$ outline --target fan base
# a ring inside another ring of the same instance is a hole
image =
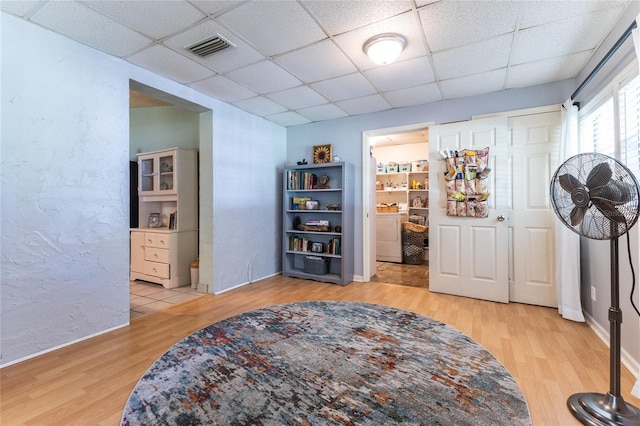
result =
[[[569,409],[572,413],[582,424],[591,426],[612,425],[632,425],[636,426],[640,425],[640,410],[634,406],[625,402],[621,396],[615,396],[610,393],[605,394],[593,393],[577,393],[568,398],[567,404]]]

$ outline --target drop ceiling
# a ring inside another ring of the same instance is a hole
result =
[[[559,81],[576,77],[621,16],[632,0],[578,1],[379,1],[293,1],[18,1],[2,0],[0,6],[3,11],[117,57],[283,126],[290,126]],[[401,33],[409,42],[398,61],[389,65],[379,66],[370,61],[362,51],[363,44],[369,37],[386,32]],[[202,58],[186,48],[215,34],[230,42],[230,47]]]

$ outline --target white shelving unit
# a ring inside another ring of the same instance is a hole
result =
[[[283,259],[282,272],[283,276],[294,277],[345,285],[353,281],[353,186],[351,165],[342,162],[288,167],[283,172]],[[330,224],[327,228],[311,226],[320,230],[298,229],[297,224],[304,225],[312,221],[325,221]],[[306,198],[317,203],[318,209],[306,209],[306,201],[301,209],[300,204],[294,202]],[[321,176],[326,176],[329,180],[324,186],[321,181]],[[312,251],[313,243],[321,247],[320,251]],[[304,258],[311,256],[313,260]]]
[[[415,216],[420,216],[424,217],[424,224],[428,226],[429,208],[428,209],[429,187],[429,171],[422,171],[418,172],[408,172],[386,173],[376,175],[376,181],[382,183],[383,189],[376,191],[377,195],[377,202],[380,202],[389,204],[394,203],[399,204],[403,203],[407,205],[408,217]],[[422,184],[422,189],[413,189],[413,182]],[[424,234],[425,241],[428,241],[428,229]],[[420,200],[420,205],[415,201],[418,197]],[[426,254],[429,246],[425,245],[425,252]]]
[[[409,213],[428,217],[428,177],[429,171],[422,172],[405,172],[377,174],[375,179],[383,185],[383,189],[377,190],[377,201],[389,204],[394,203],[398,204],[402,203],[407,204]],[[423,189],[413,189],[413,182],[414,180],[423,185]],[[421,206],[414,206],[414,201],[418,196],[422,201]]]
[[[198,200],[197,151],[175,148],[164,150],[138,154],[138,162],[139,228],[131,228],[131,248],[130,279],[147,281],[160,284],[167,288],[174,288],[190,284],[190,262],[196,259],[198,251]],[[160,227],[148,228],[149,216],[153,213],[159,213],[162,223]]]

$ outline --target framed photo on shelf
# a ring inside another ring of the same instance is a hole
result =
[[[311,243],[311,251],[317,253],[322,253],[323,251],[323,243],[319,242],[315,242]]]
[[[313,164],[317,164],[330,163],[332,160],[332,144],[325,144],[323,145],[319,145],[313,146],[312,156]]]
[[[306,210],[318,210],[319,208],[319,202],[315,200],[311,201],[306,201]]]

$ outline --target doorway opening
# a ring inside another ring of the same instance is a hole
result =
[[[428,261],[429,257],[428,240],[428,163],[429,123],[366,131],[363,135],[363,243],[363,281],[378,281],[418,287],[428,287]],[[407,227],[403,222],[409,222],[413,226]]]
[[[202,154],[201,146],[212,146],[211,132],[202,131],[207,119],[205,112],[210,113],[209,109],[134,81],[130,81],[129,136],[130,182],[130,229],[140,231],[147,227],[149,221],[147,212],[138,211],[138,154],[177,148],[192,152],[200,152],[200,164],[211,164]],[[130,283],[130,319],[200,296],[200,280],[193,286],[180,284],[177,288],[166,288],[161,284],[137,280]],[[200,206],[195,201],[186,214],[190,217],[194,217],[189,227],[194,235],[193,243],[195,251],[204,229],[211,229],[199,219]],[[196,184],[188,187],[206,191],[206,183],[198,172],[197,154],[194,156],[195,174],[192,179]],[[138,271],[141,267],[141,262],[147,264],[146,254],[140,259],[140,250],[136,250],[135,263],[130,250],[130,269]],[[181,269],[188,271],[190,259],[185,262],[180,261]],[[164,175],[173,177],[172,170]],[[201,196],[192,199],[202,202]],[[210,288],[203,279],[205,289]],[[138,235],[142,232],[131,232]],[[183,203],[182,208],[188,205]]]

